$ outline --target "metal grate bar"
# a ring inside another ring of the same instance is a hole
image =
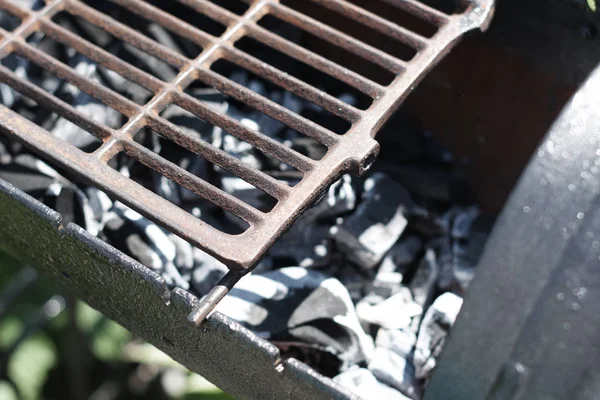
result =
[[[250,90],[245,87],[227,79],[212,71],[208,70],[196,70],[197,79],[238,100],[253,107],[269,116],[306,135],[315,139],[325,146],[330,147],[339,141],[338,135],[266,98]],[[267,76],[268,72],[258,69],[254,73],[260,73],[261,76]],[[270,66],[264,65],[265,71]],[[235,61],[232,56],[231,61]]]
[[[450,20],[449,16],[417,0],[381,0],[409,13],[435,25],[439,27],[449,22]]]
[[[110,33],[116,37],[147,53],[176,67],[184,67],[189,61],[188,59],[175,51],[168,48],[154,41],[110,17],[105,15],[86,5],[78,1],[66,0],[68,4],[67,8],[68,12],[81,18],[92,24],[97,26]]]
[[[221,150],[216,148],[199,138],[190,136],[182,131],[176,126],[158,117],[150,115],[148,118],[148,127],[190,151],[201,156],[201,157],[214,164],[239,177],[243,177],[249,183],[268,194],[278,199],[283,199],[289,194],[290,188],[286,185],[280,182],[268,175],[245,164],[240,160]]]
[[[285,89],[315,104],[320,106],[333,114],[351,122],[356,122],[361,118],[362,112],[350,105],[318,89],[259,60],[235,48],[228,48],[226,57],[231,61],[258,75],[263,77]]]
[[[0,80],[20,92],[36,101],[39,104],[46,107],[74,123],[83,129],[91,133],[100,139],[108,138],[115,132],[111,129],[99,124],[89,117],[82,114],[70,105],[61,100],[54,97],[46,91],[31,83],[22,79],[4,66],[0,66]]]
[[[141,162],[148,167],[156,171],[201,197],[210,201],[217,206],[236,215],[247,222],[255,224],[260,222],[263,216],[261,212],[252,207],[233,196],[217,188],[178,166],[161,157],[138,143],[128,141],[124,143],[124,150],[130,156]]]
[[[181,93],[173,93],[175,103],[193,113],[204,120],[225,130],[232,135],[247,142],[271,156],[279,160],[292,166],[302,172],[307,172],[313,169],[314,161],[307,157],[293,150],[279,142],[259,132],[252,130],[233,118],[218,112],[188,95]]]
[[[416,50],[421,50],[428,45],[428,40],[425,38],[398,25],[388,20],[359,7],[344,0],[310,0],[357,21],[369,27],[393,38],[411,47]]]
[[[207,0],[175,0],[179,2],[186,5],[192,9],[213,19],[225,25],[230,25],[234,23],[238,20],[238,16],[223,8]]]
[[[41,30],[49,36],[58,41],[75,49],[80,53],[132,81],[154,92],[158,91],[165,87],[164,82],[124,61],[101,48],[88,42],[66,29],[49,20],[40,20]]]
[[[218,39],[213,36],[165,12],[150,4],[137,0],[109,0],[112,2],[120,5],[162,26],[183,37],[190,39],[204,48],[214,43]]]
[[[314,53],[267,30],[259,26],[247,26],[249,36],[279,51],[334,77],[368,95],[374,98],[381,96],[384,92],[384,88],[378,84],[332,61]]]
[[[406,69],[406,63],[378,49],[336,29],[330,27],[289,7],[279,4],[273,6],[272,14],[285,21],[311,33],[316,36],[376,64],[394,73],[398,74],[402,72]]]
[[[73,85],[128,117],[128,121],[118,131],[98,123],[68,104],[4,67],[0,67],[0,82],[8,85],[101,139],[104,143],[91,155],[63,142],[31,122],[0,105],[0,132],[19,139],[51,162],[81,177],[160,225],[224,262],[232,271],[206,298],[191,317],[198,324],[241,276],[253,267],[274,242],[292,223],[340,174],[350,172],[363,173],[379,150],[373,136],[412,89],[464,33],[487,25],[493,12],[493,0],[478,0],[460,14],[446,15],[415,0],[382,0],[439,27],[435,36],[427,39],[379,15],[342,0],[312,0],[343,16],[415,48],[417,55],[410,61],[403,61],[321,21],[307,16],[274,0],[243,0],[251,6],[243,15],[237,15],[207,0],[177,0],[182,4],[225,26],[222,36],[215,37],[153,5],[139,0],[110,0],[116,4],[193,42],[203,48],[196,58],[190,59],[78,0],[52,0],[40,11],[24,10],[6,0],[0,0],[0,8],[21,18],[23,23],[12,32],[0,32],[0,55],[18,54]],[[106,163],[121,152],[248,223],[248,229],[237,236],[221,232],[109,167]],[[263,212],[201,179],[134,141],[135,135],[143,129],[150,129],[238,177],[274,198],[277,202],[269,212]],[[327,146],[327,152],[321,160],[314,160],[216,110],[184,92],[195,81],[200,81]],[[235,157],[188,133],[161,116],[161,111],[174,104],[299,171],[303,178],[292,187],[244,163]],[[211,70],[211,65],[220,60],[226,60],[350,122],[351,128],[341,136]],[[78,73],[70,67],[25,41],[30,35],[39,31],[72,48],[103,66],[151,91],[154,95],[145,105],[138,105],[107,87]],[[243,51],[234,44],[243,37],[249,37],[356,89],[372,98],[372,105],[364,111],[345,103],[323,90]],[[60,26],[52,18],[58,11],[64,11],[101,29],[121,41],[176,68],[177,76],[169,82],[164,82]],[[355,56],[371,62],[395,74],[395,78],[387,87],[260,26],[258,22],[264,15],[271,15],[321,38]]]
[[[59,79],[63,79],[72,84],[91,96],[101,101],[129,117],[136,115],[140,109],[138,105],[128,99],[96,82],[86,78],[76,72],[70,67],[41,51],[20,40],[14,40],[14,52],[56,75]]]

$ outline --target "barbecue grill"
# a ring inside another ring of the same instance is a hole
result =
[[[345,1],[327,0],[316,3],[380,32],[415,50],[417,55],[406,62],[276,1],[249,1],[249,9],[242,15],[237,15],[206,0],[181,1],[192,9],[228,26],[220,37],[215,37],[145,2],[136,0],[118,0],[114,2],[191,40],[203,49],[196,59],[191,60],[155,42],[123,24],[78,1],[52,1],[39,11],[26,11],[5,0],[0,7],[24,21],[12,32],[3,32],[0,48],[4,56],[14,53],[39,65],[125,115],[129,121],[118,130],[103,126],[5,68],[0,68],[0,80],[95,135],[104,143],[90,155],[62,142],[8,109],[0,110],[0,124],[3,132],[16,137],[59,166],[79,175],[134,209],[225,263],[232,270],[207,297],[191,319],[199,323],[236,282],[255,265],[273,243],[292,223],[338,176],[347,171],[363,173],[379,151],[374,135],[420,80],[451,48],[464,33],[487,26],[493,13],[493,1],[472,2],[460,14],[448,15],[415,0],[389,1],[395,6],[433,25],[437,31],[432,37],[426,38],[382,17]],[[107,162],[121,152],[149,167],[246,222],[248,229],[237,236],[221,232],[109,168]],[[262,212],[211,185],[136,143],[133,138],[143,127],[149,127],[174,142],[250,183],[275,199],[278,203],[268,212]],[[169,104],[176,104],[303,173],[301,183],[291,187],[186,134],[159,115]],[[322,160],[313,160],[220,113],[185,93],[184,89],[195,80],[199,80],[316,140],[328,149]],[[300,116],[215,73],[210,66],[220,59],[225,59],[264,77],[287,90],[320,106],[352,124],[348,131],[339,135]],[[370,97],[373,103],[365,110],[358,109],[237,49],[233,44],[246,35],[336,78]],[[79,75],[68,67],[27,43],[26,38],[38,31],[72,47],[89,58],[153,92],[152,100],[141,106]],[[171,82],[164,82],[138,69],[54,23],[51,17],[63,10],[73,14],[179,69],[177,77]],[[293,24],[391,72],[395,77],[389,85],[384,86],[270,32],[256,23],[266,15],[272,15]]]
[[[102,143],[94,152],[87,153],[51,135],[44,129],[5,107],[0,107],[0,131],[19,140],[48,161],[90,183],[226,264],[230,271],[223,279],[194,309],[188,319],[199,325],[234,284],[251,269],[302,212],[313,204],[330,184],[346,171],[362,175],[378,154],[375,134],[421,80],[450,50],[465,33],[487,28],[494,11],[493,0],[464,1],[456,14],[445,13],[416,0],[384,0],[398,11],[428,26],[429,34],[418,33],[404,26],[402,17],[396,21],[345,0],[310,0],[314,5],[383,35],[407,52],[392,52],[363,41],[361,37],[306,14],[293,1],[245,0],[244,11],[237,13],[206,0],[180,0],[190,11],[202,14],[225,27],[221,36],[215,36],[168,13],[152,2],[137,0],[110,0],[116,4],[189,40],[201,48],[195,58],[189,58],[156,42],[86,3],[74,0],[50,0],[35,11],[24,9],[8,0],[0,0],[0,9],[20,19],[20,25],[11,31],[0,31],[0,51],[3,58],[12,53],[35,64],[126,116],[128,122],[116,129],[103,125],[4,66],[0,67],[0,81],[94,135]],[[222,232],[106,165],[119,154],[123,154],[157,172],[243,221],[247,228],[239,234]],[[245,181],[274,199],[275,205],[268,211],[260,210],[227,193],[165,159],[135,141],[136,135],[146,127]],[[294,186],[250,166],[181,129],[160,115],[169,105],[177,105],[212,125],[217,126],[298,172],[303,177]],[[191,96],[185,90],[195,82],[201,82],[315,140],[326,148],[326,154],[320,159],[311,158],[247,126]],[[347,122],[348,129],[340,132],[326,128],[220,75],[211,67],[223,60],[249,71],[306,100]],[[140,105],[86,77],[36,47],[28,39],[38,32],[68,46],[97,63],[152,92],[151,101]],[[70,31],[55,21],[55,15],[67,12],[177,69],[176,78],[166,82],[138,68]],[[241,50],[235,44],[245,38],[257,41],[321,72],[365,95],[368,100],[364,107],[347,103],[331,94]],[[351,55],[344,64],[301,46],[261,26],[260,19],[271,16],[321,38]],[[108,315],[153,341],[150,325],[146,333],[141,321],[124,323],[119,296],[108,301],[95,295],[85,295],[83,285],[75,290],[101,309],[109,307]],[[81,239],[85,235],[72,226],[64,227],[55,215],[45,214],[56,230],[49,236],[71,238],[64,248],[73,251],[73,234]],[[166,335],[160,335],[163,348],[187,365],[194,365],[193,356],[176,349]],[[368,77],[353,66],[368,62],[387,72],[390,80]],[[138,289],[130,286],[136,273],[148,282],[153,280],[136,266],[129,265],[127,283],[119,292]],[[55,265],[50,269],[71,287],[82,283]],[[91,250],[101,259],[113,251],[94,242]],[[196,304],[187,295],[181,294],[187,305]],[[114,254],[109,257],[114,266],[119,256]],[[13,189],[6,186],[3,193],[12,193]]]

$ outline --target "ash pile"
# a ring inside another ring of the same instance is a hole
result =
[[[243,279],[219,305],[217,309],[279,347],[283,357],[296,357],[365,399],[419,399],[462,304],[462,297],[475,273],[475,267],[493,221],[480,213],[460,175],[469,164],[456,159],[434,139],[435,134],[421,129],[400,110],[377,137],[383,151],[365,177],[342,176],[315,206],[306,211],[274,246],[254,271]],[[61,213],[67,222],[73,221],[163,276],[171,287],[181,287],[201,297],[228,271],[223,264],[98,190],[43,162],[19,144],[0,136],[0,176]],[[108,165],[224,232],[237,233],[245,228],[240,221],[157,173],[143,168],[119,154]],[[273,206],[261,191],[149,130],[136,134],[135,139],[158,154],[259,209],[266,210]],[[302,178],[290,167],[266,156],[239,139],[180,108],[170,107],[161,114],[179,127],[280,180],[295,184]],[[206,86],[192,84],[186,92],[247,125],[317,160],[324,155],[325,148],[269,117]],[[51,75],[31,62],[12,55],[3,59],[1,64],[97,121],[115,129],[126,123],[125,117],[77,88]],[[141,104],[150,101],[152,94],[69,48],[38,34],[27,40],[89,78]],[[1,103],[37,123],[54,135],[88,152],[98,146],[98,140],[66,119],[51,112],[2,83],[0,87]],[[227,65],[217,67],[220,74],[336,132],[341,122],[320,108],[240,68]],[[72,31],[164,81],[173,80],[177,70],[127,44],[115,40],[99,28],[67,16],[57,21]],[[193,59],[200,49],[161,27],[104,2],[89,2],[117,20],[125,20],[149,37]],[[244,50],[294,75],[319,80],[323,89],[351,104],[359,104],[363,99],[327,78],[314,77],[314,70],[272,54],[271,50],[250,42]],[[287,39],[302,42],[301,31],[276,26]],[[8,31],[18,24],[11,15],[1,14],[0,23]]]

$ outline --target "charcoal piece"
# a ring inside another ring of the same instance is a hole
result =
[[[368,368],[379,381],[388,385],[398,390],[406,396],[412,399],[420,399],[421,388],[415,375],[415,368],[410,360],[389,349],[377,347],[371,360],[368,365]]]
[[[410,212],[408,216],[410,229],[425,239],[438,237],[444,235],[450,235],[450,227],[448,224],[448,219],[438,215],[426,208],[421,206],[415,206]]]
[[[157,77],[163,81],[168,82],[172,81],[177,75],[177,70],[167,63],[146,53],[138,48],[127,43],[123,43],[119,48],[120,58],[122,58],[129,63],[134,65],[143,70],[150,71]]]
[[[155,23],[149,23],[145,30],[149,33],[149,36],[159,43],[181,54],[183,53],[183,51],[179,44],[169,31],[159,25]]]
[[[333,219],[341,216],[353,210],[356,204],[356,195],[351,176],[345,175],[331,186],[321,200],[299,217],[288,231],[277,241],[269,252],[267,257],[273,260],[273,265],[278,264],[274,259],[286,259],[289,265],[299,265],[305,267],[313,267],[321,265],[326,261],[331,252],[331,247],[329,239],[331,225]]]
[[[193,249],[192,245],[183,239],[177,236],[172,234],[167,234],[168,237],[175,247],[176,253],[175,257],[174,264],[178,269],[183,270],[191,270],[194,266],[194,260]]]
[[[193,289],[195,294],[200,297],[206,295],[219,281],[228,271],[227,267],[222,263],[206,253],[197,248],[192,248],[194,264],[191,279],[191,286]]]
[[[107,83],[107,85],[117,92],[125,96],[138,104],[145,104],[152,95],[152,92],[145,88],[128,80],[115,72],[103,66],[99,65],[98,68],[98,72]]]
[[[405,358],[410,359],[412,358],[415,345],[416,345],[417,337],[411,330],[389,329],[379,329],[376,338],[376,348],[383,348],[388,349]]]
[[[365,273],[369,271],[364,271],[363,269],[359,269],[352,265],[347,265],[345,262],[335,274],[336,277],[347,289],[350,294],[352,300],[356,303],[365,297],[366,290],[370,283],[372,277]]]
[[[334,382],[335,382],[346,388],[364,400],[379,400],[383,399],[390,400],[410,400],[410,398],[404,395],[397,390],[390,387],[383,383],[379,382],[372,372],[365,368],[359,368],[355,367],[346,371],[333,378]]]
[[[427,249],[424,257],[418,267],[414,276],[411,281],[409,286],[414,298],[414,301],[425,309],[426,309],[433,298],[436,287],[436,283],[439,276],[439,269],[435,253],[432,249]]]
[[[437,284],[438,289],[445,291],[451,290],[455,282],[453,245],[452,239],[448,236],[444,236],[431,240],[427,243],[427,247],[433,250],[435,254],[435,258],[438,269]]]
[[[423,243],[421,239],[416,235],[412,235],[398,241],[390,250],[383,260],[374,279],[371,292],[384,298],[387,298],[397,293],[403,280],[411,265],[415,262],[417,255],[421,252]]]
[[[12,184],[27,193],[36,198],[41,198],[42,195],[52,183],[56,182],[55,178],[42,174],[39,170],[13,162],[9,163],[0,165],[0,178]]]
[[[344,368],[370,359],[374,347],[372,338],[362,330],[351,299],[345,287],[336,279],[315,270],[296,267],[290,267],[273,271],[249,275],[243,278],[223,301],[217,306],[217,310],[234,319],[264,338],[293,337],[299,340],[325,347],[340,359]]]
[[[7,165],[11,163],[12,159],[12,156],[9,151],[5,144],[1,141],[0,142],[0,168],[2,168],[1,166]]]
[[[340,360],[333,354],[325,348],[317,345],[294,341],[270,341],[280,350],[280,357],[283,359],[293,358],[308,365],[317,372],[326,377],[332,378],[338,374],[340,370],[341,364]]]
[[[352,177],[346,174],[342,176],[333,184],[329,188],[323,197],[312,207],[305,212],[310,218],[323,221],[328,218],[335,218],[348,213],[355,209],[357,202],[357,196]]]
[[[376,173],[365,181],[365,192],[361,203],[353,214],[340,226],[332,228],[332,236],[347,258],[364,268],[370,269],[380,262],[384,255],[393,245],[404,231],[407,225],[406,213],[414,204],[409,194],[404,188],[384,174]]]
[[[387,329],[408,329],[416,324],[423,312],[422,306],[414,302],[410,290],[404,287],[396,294],[389,298],[379,302],[375,297],[369,296],[359,302],[356,306],[356,311],[361,322],[364,325],[372,324]]]
[[[122,115],[117,111],[107,106],[86,93],[81,91],[73,86],[66,86],[64,90],[74,96],[72,103],[73,107],[78,111],[98,123],[113,128],[117,128],[121,126],[122,122]],[[83,129],[64,118],[59,118],[51,130],[51,132],[54,136],[79,148],[85,151],[93,151],[101,143],[98,139]],[[102,83],[102,79],[98,73],[97,64],[91,60],[83,56],[77,56],[70,61],[70,65],[74,66],[75,71],[91,80]]]
[[[85,193],[88,199],[89,205],[93,214],[93,216],[102,226],[107,213],[113,205],[113,201],[109,198],[107,194],[94,187],[89,187],[85,189]]]
[[[427,311],[422,321],[418,336],[413,359],[416,370],[416,376],[419,378],[427,378],[436,365],[436,359],[440,354],[450,329],[454,323],[462,305],[463,299],[453,293],[447,292],[438,297]]]
[[[146,266],[158,272],[162,271],[162,262],[156,253],[138,231],[134,225],[120,216],[113,212],[109,212],[106,217],[106,221],[103,232],[107,242],[111,244],[117,248]]]

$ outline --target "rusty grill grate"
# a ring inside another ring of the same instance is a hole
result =
[[[79,0],[48,0],[38,11],[26,10],[7,0],[0,0],[0,9],[21,19],[21,24],[11,32],[0,30],[0,55],[4,57],[13,53],[34,63],[125,115],[129,120],[119,130],[104,126],[4,66],[0,66],[0,81],[8,85],[99,138],[103,144],[94,152],[89,154],[52,136],[48,132],[5,107],[0,107],[0,128],[3,133],[14,136],[60,167],[79,175],[124,203],[224,262],[232,270],[204,300],[190,319],[199,322],[238,279],[251,268],[302,211],[310,205],[337,176],[346,171],[361,173],[376,156],[379,146],[373,138],[380,127],[425,74],[446,53],[461,35],[476,28],[485,28],[492,14],[493,0],[475,0],[457,14],[446,14],[415,0],[383,0],[388,4],[434,26],[435,34],[425,37],[346,0],[310,0],[318,5],[414,49],[416,55],[408,62],[276,0],[245,0],[248,9],[240,15],[207,0],[177,0],[182,4],[227,27],[220,36],[214,36],[171,15],[151,3],[138,0],[110,0],[118,5],[191,41],[202,48],[196,59],[190,59],[127,26],[127,21],[118,21]],[[123,153],[245,221],[250,226],[242,233],[234,236],[218,230],[110,168],[106,163],[119,153]],[[268,212],[260,211],[159,156],[133,140],[134,136],[144,128],[149,128],[249,183],[276,199],[276,205]],[[173,103],[298,170],[304,177],[293,187],[245,164],[236,158],[187,133],[160,116],[161,112]],[[320,160],[314,160],[216,110],[187,94],[184,89],[195,81],[200,81],[313,139],[327,147],[327,154]],[[265,98],[211,70],[211,66],[220,59],[236,64],[317,105],[352,124],[348,131],[340,135]],[[365,111],[351,105],[240,50],[234,44],[242,38],[251,38],[331,76],[368,96],[373,101]],[[153,96],[147,104],[140,105],[77,72],[29,43],[26,39],[36,32],[41,32],[152,92]],[[66,12],[100,28],[126,43],[176,68],[178,73],[173,81],[165,82],[80,37],[52,20],[58,12]],[[383,85],[262,27],[258,22],[267,15],[275,17],[390,72],[394,77],[389,85]]]

